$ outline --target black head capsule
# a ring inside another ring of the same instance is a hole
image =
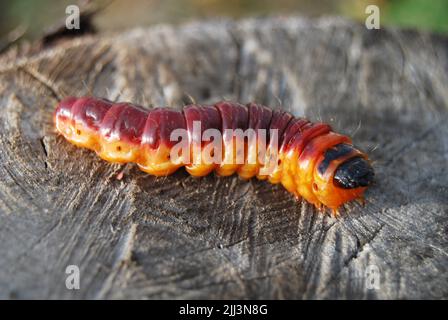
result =
[[[369,185],[373,182],[374,173],[373,169],[370,164],[366,159],[360,157],[356,157],[347,160],[340,165],[336,170],[334,177],[334,183],[339,187],[346,189],[351,189],[359,187],[365,187]]]

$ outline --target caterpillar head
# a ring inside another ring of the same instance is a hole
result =
[[[366,187],[370,185],[373,181],[374,173],[373,169],[369,162],[365,159],[360,157],[356,157],[346,161],[339,165],[334,175],[333,182],[336,185],[340,188],[347,189],[352,189],[360,187]]]
[[[342,144],[334,146],[326,151],[316,165],[314,173],[313,192],[320,203],[334,210],[335,210],[343,204],[361,197],[368,186],[372,184],[374,176],[374,171],[366,155],[349,144]]]

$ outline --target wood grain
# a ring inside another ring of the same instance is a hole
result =
[[[110,35],[104,34],[59,42],[37,53],[22,55],[10,50],[0,58],[0,298],[98,298],[102,299],[131,298],[176,298],[335,299],[448,298],[448,125],[448,38],[440,36],[396,29],[367,30],[361,25],[339,19],[267,18],[236,22],[226,21],[195,23],[179,26],[159,26]],[[123,167],[106,163],[88,151],[75,148],[55,133],[52,124],[52,113],[58,100],[67,95],[92,95],[136,102],[146,106],[159,105],[178,108],[194,99],[201,103],[215,102],[224,98],[244,102],[253,101],[289,110],[295,115],[328,122],[338,131],[353,136],[355,144],[368,152],[375,161],[376,183],[367,193],[367,206],[351,205],[340,220],[319,214],[309,205],[296,201],[281,187],[257,181],[244,182],[235,177],[193,179],[182,170],[166,178],[151,177],[128,165],[123,180],[115,179]],[[65,288],[66,266],[79,265],[81,276],[81,290],[69,290]],[[372,264],[380,270],[380,288],[368,289],[365,271]]]

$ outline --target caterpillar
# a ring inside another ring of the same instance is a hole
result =
[[[94,150],[103,160],[116,163],[136,163],[141,170],[156,176],[167,176],[183,166],[192,176],[201,177],[214,171],[220,176],[227,176],[237,173],[243,180],[255,177],[275,184],[280,183],[298,198],[302,197],[320,210],[330,208],[334,215],[338,215],[338,208],[351,200],[363,200],[363,193],[373,181],[374,171],[367,155],[353,146],[350,137],[333,132],[328,124],[311,122],[303,118],[297,118],[284,110],[276,110],[254,103],[244,105],[226,101],[219,102],[211,106],[187,105],[180,111],[169,108],[156,108],[149,110],[130,103],[115,103],[105,99],[90,97],[68,97],[59,102],[54,113],[55,129],[74,145]],[[222,134],[221,138],[209,132]],[[212,157],[215,161],[203,161]]]

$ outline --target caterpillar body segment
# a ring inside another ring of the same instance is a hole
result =
[[[245,105],[224,101],[211,106],[189,105],[178,111],[167,108],[157,108],[149,110],[129,103],[114,103],[108,100],[89,97],[76,98],[68,97],[59,103],[54,114],[56,130],[73,144],[93,150],[104,160],[117,163],[135,162],[145,172],[158,176],[170,175],[182,166],[192,175],[197,177],[204,176],[214,171],[221,176],[228,176],[236,173],[245,180],[253,177],[275,183],[280,183],[297,197],[302,197],[319,208],[325,206],[337,211],[338,207],[349,201],[362,198],[364,192],[373,179],[374,173],[366,154],[355,148],[350,138],[333,132],[328,124],[314,123],[302,118],[296,118],[284,111],[271,109],[254,103]],[[217,161],[203,161],[207,157],[216,157]],[[217,131],[221,133],[220,138],[210,133]],[[239,130],[243,135],[234,135]],[[172,158],[173,153],[179,157]]]

